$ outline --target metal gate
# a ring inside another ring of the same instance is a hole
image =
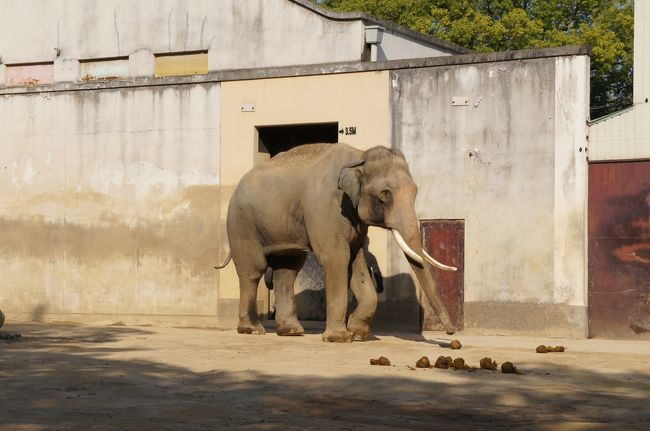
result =
[[[459,269],[454,272],[434,270],[434,274],[442,299],[448,310],[452,321],[458,330],[462,330],[464,323],[463,314],[464,292],[464,220],[424,220],[421,224],[425,250],[432,256],[441,262],[450,265],[455,266]],[[437,316],[433,311],[427,299],[423,294],[420,301],[421,311],[421,324],[422,330],[440,330],[444,329]]]
[[[637,338],[642,334],[650,335],[650,161],[589,164],[588,279],[588,311],[590,336]]]

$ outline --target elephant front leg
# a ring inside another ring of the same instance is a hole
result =
[[[360,248],[352,264],[352,274],[350,282],[350,287],[356,298],[358,304],[354,312],[350,315],[347,328],[355,340],[364,340],[370,335],[370,324],[375,314],[377,303],[377,295],[374,284],[368,271],[364,248]]]
[[[342,247],[340,252],[335,254],[334,256],[320,257],[321,263],[325,272],[325,282],[327,313],[326,322],[326,328],[323,334],[323,340],[330,342],[352,342],[352,336],[348,331],[345,325],[345,320],[347,311],[348,295],[348,285],[349,251],[343,250],[348,248],[346,243],[346,247]]]

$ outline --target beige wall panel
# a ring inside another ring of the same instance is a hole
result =
[[[198,53],[179,55],[166,55],[156,56],[155,61],[155,76],[172,76],[198,74],[204,74],[208,72],[208,54],[207,53]]]
[[[338,122],[339,127],[357,126],[357,135],[341,136],[339,140],[360,149],[366,149],[377,145],[390,146],[390,124],[388,71],[376,72],[231,82],[222,83],[222,138],[221,180],[223,186],[235,186],[243,175],[253,167],[257,145],[256,126],[329,122]],[[385,270],[387,259],[386,248],[387,238],[385,230],[370,229],[371,250],[377,257],[381,268]],[[235,299],[239,297],[237,279],[232,265],[221,273],[220,294],[222,299]],[[222,198],[222,220],[224,220],[229,199],[224,187]],[[254,104],[255,112],[241,112],[242,104]]]

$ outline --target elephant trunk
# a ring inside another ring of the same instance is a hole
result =
[[[418,226],[420,226],[414,213],[410,221],[401,226],[392,229],[394,235],[398,243],[409,259],[409,262],[429,302],[441,321],[447,333],[452,335],[455,329],[448,312],[438,292],[437,284],[429,267],[421,256],[427,256],[422,247],[422,240]],[[442,265],[448,268],[454,268],[444,265]],[[405,242],[406,247],[402,246]]]

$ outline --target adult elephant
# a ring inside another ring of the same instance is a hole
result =
[[[230,246],[230,255],[235,264],[240,286],[239,333],[261,334],[265,332],[260,322],[256,304],[258,282],[268,268],[272,269],[276,301],[276,332],[280,335],[300,335],[305,331],[297,319],[293,286],[297,274],[305,262],[307,251],[312,250],[324,269],[327,310],[326,325],[322,340],[334,342],[349,342],[353,339],[364,339],[370,334],[370,325],[376,310],[377,296],[367,268],[364,247],[369,225],[391,230],[408,259],[428,299],[449,334],[454,331],[450,317],[441,299],[427,261],[443,269],[456,270],[437,262],[424,251],[415,210],[416,187],[404,156],[398,151],[377,146],[364,152],[344,144],[310,144],[294,148],[256,166],[242,178],[231,199],[227,217],[227,229]],[[348,287],[352,289],[358,304],[346,323]]]

